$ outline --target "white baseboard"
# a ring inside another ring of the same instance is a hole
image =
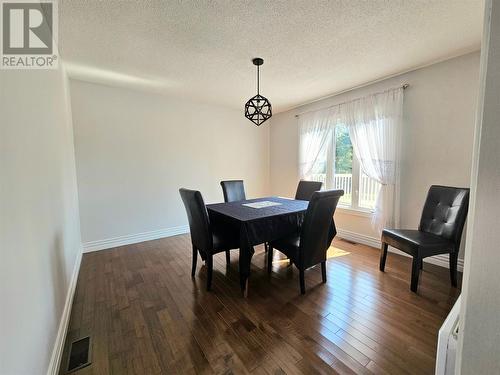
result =
[[[47,372],[47,375],[54,375],[58,374],[65,340],[69,323],[73,301],[82,257],[82,249],[79,249],[73,270],[67,293],[64,308],[61,317],[57,334]]]
[[[363,244],[369,246],[380,249],[381,245],[380,239],[373,237],[357,233],[350,231],[337,228],[338,237],[357,243]],[[439,255],[425,258],[424,262],[437,265],[442,267],[449,268],[449,258],[448,254]],[[389,246],[389,252],[409,257],[411,256],[393,247]],[[459,271],[463,272],[463,259],[458,259],[457,267]]]
[[[376,238],[369,236],[350,231],[338,228],[337,229],[337,233],[338,237],[357,243],[377,248],[380,248],[381,244],[380,240]]]
[[[146,241],[188,233],[190,229],[188,225],[173,227],[145,232],[111,238],[87,242],[83,244],[83,251],[84,253],[112,248]]]

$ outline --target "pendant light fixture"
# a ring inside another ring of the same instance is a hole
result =
[[[268,119],[272,117],[272,109],[271,104],[268,99],[260,95],[259,88],[260,83],[259,80],[259,68],[265,61],[261,58],[255,58],[251,61],[257,66],[257,95],[249,99],[245,105],[245,117],[251,121],[258,126],[259,126]]]

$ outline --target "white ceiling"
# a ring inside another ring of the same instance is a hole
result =
[[[140,1],[108,0],[104,1],[60,0],[59,37],[62,57],[67,62],[70,75],[77,78],[118,85],[133,85],[195,98],[241,109],[246,100],[256,94],[255,69],[251,62],[252,57],[262,57],[266,61],[261,70],[261,93],[269,98],[276,112],[372,81],[444,59],[479,49],[482,30],[483,1],[479,0],[461,0],[283,1]]]

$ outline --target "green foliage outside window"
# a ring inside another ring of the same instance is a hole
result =
[[[343,125],[336,125],[335,138],[336,147],[335,152],[335,174],[351,174],[352,172],[353,150],[348,131],[347,127]]]

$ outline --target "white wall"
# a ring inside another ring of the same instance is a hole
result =
[[[499,281],[500,257],[499,247],[500,241],[499,221],[500,203],[500,59],[500,2],[487,0],[485,8],[485,24],[481,62],[481,83],[475,146],[470,215],[462,297],[462,306],[460,317],[458,368],[461,375],[486,374],[500,374],[499,350],[500,346],[500,285]]]
[[[82,232],[83,241],[88,249],[107,247],[118,242],[105,239],[129,238],[140,233],[155,231],[154,235],[161,236],[172,233],[169,229],[187,225],[187,218],[178,191],[181,186],[201,191],[207,203],[223,201],[220,180],[239,178],[244,179],[248,197],[264,196],[269,191],[269,129],[267,124],[257,127],[243,117],[243,112],[181,98],[79,81],[71,79],[72,108],[75,133],[75,145]]]
[[[295,191],[298,179],[298,122],[294,115],[301,112],[328,106],[406,83],[411,85],[405,92],[401,182],[401,227],[414,228],[418,226],[422,207],[430,184],[439,184],[461,186],[469,186],[474,125],[474,115],[478,86],[479,53],[475,52],[407,73],[361,88],[275,115],[271,120],[271,161],[270,172],[272,193],[291,196]],[[380,237],[371,227],[369,217],[352,215],[340,211],[335,214],[338,228],[360,234],[376,241]]]
[[[80,259],[81,251],[71,115],[67,96],[66,79],[62,71],[0,71],[0,112],[2,116],[0,126],[0,251],[1,255],[0,270],[0,374],[43,374],[47,372],[74,269]]]

